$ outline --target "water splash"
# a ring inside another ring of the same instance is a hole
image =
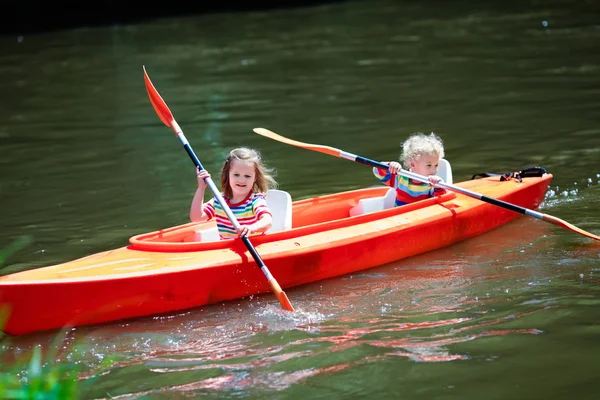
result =
[[[600,184],[600,173],[596,173],[594,176],[586,178],[581,183],[576,181],[572,183],[572,187],[565,188],[558,187],[560,186],[549,187],[546,193],[540,208],[551,207],[574,202],[586,197],[587,192],[582,190],[591,188],[596,189]]]
[[[265,307],[257,311],[256,315],[259,319],[258,325],[270,331],[286,331],[294,329],[301,329],[310,332],[318,329],[318,324],[332,317],[332,315],[326,315],[316,311],[309,311],[297,308],[295,312],[287,312],[278,307],[269,304]],[[315,304],[315,309],[319,308],[319,304]]]

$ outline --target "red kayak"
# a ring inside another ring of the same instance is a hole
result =
[[[0,277],[0,303],[8,309],[9,315],[3,330],[7,334],[18,335],[73,326],[96,324],[196,307],[271,291],[268,283],[242,240],[219,241],[214,222],[190,223],[132,237],[126,246],[60,264],[12,274]],[[336,193],[282,204],[280,217],[274,218],[283,221],[277,231],[251,237],[251,242],[283,289],[370,268],[443,247],[479,235],[504,224],[519,216],[516,212],[454,191],[402,207],[388,208],[386,197],[389,188],[383,186]],[[520,182],[516,180],[501,181],[497,176],[455,183],[455,187],[530,209],[538,208],[543,199],[553,175],[544,173],[541,177],[526,177]]]

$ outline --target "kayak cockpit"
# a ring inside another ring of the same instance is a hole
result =
[[[272,189],[267,191],[266,196],[267,203],[272,215],[272,225],[267,233],[273,233],[288,230],[292,228],[292,201],[291,196],[287,191]],[[199,225],[194,231],[193,234],[189,234],[183,237],[182,242],[211,242],[220,240],[219,232],[215,223]]]
[[[319,196],[293,202],[285,191],[282,196],[285,205],[280,209],[270,204],[276,229],[261,235],[250,236],[255,245],[267,242],[273,242],[363,223],[388,217],[433,205],[454,198],[455,194],[451,192],[442,196],[428,199],[400,207],[394,207],[395,190],[385,186],[379,186]],[[137,235],[130,238],[130,248],[142,250],[167,251],[200,251],[231,248],[231,240],[220,240],[215,220],[203,222],[193,222],[153,232]]]
[[[390,213],[386,212],[394,208],[395,189],[384,186],[353,190],[293,202],[288,192],[280,190],[269,190],[266,194],[266,199],[273,216],[273,227],[265,234],[253,237],[253,241],[274,241],[323,230],[336,229],[341,226],[362,223],[368,220],[378,219],[424,207],[455,197],[454,193],[448,193],[443,196],[420,201],[407,206],[400,207]],[[190,223],[163,230],[137,235],[130,238],[131,247],[146,250],[169,251],[198,251],[230,247],[229,241],[220,241],[215,221],[208,221],[199,223]],[[452,170],[448,161],[441,158],[437,173],[446,183],[453,183]],[[374,217],[363,218],[366,215],[370,215],[375,213]],[[347,221],[340,224],[336,221]]]

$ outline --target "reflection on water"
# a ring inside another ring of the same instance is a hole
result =
[[[5,95],[0,100],[0,170],[1,248],[21,237],[33,241],[6,257],[3,273],[53,264],[125,245],[130,236],[187,222],[189,206],[195,187],[193,166],[173,133],[158,120],[143,86],[142,64],[146,68],[207,170],[218,171],[227,150],[240,145],[256,147],[277,171],[277,181],[294,199],[377,184],[366,166],[283,145],[252,133],[252,128],[261,126],[300,141],[332,146],[373,159],[396,160],[400,142],[413,131],[435,131],[443,137],[456,183],[480,172],[513,172],[532,165],[544,166],[555,176],[540,210],[596,234],[600,233],[599,106],[598,6],[590,2],[396,2],[379,0],[349,2],[289,10],[195,16],[125,26],[75,30],[35,36],[1,37],[0,88]],[[49,350],[58,339],[58,358],[82,369],[85,398],[165,398],[197,396],[259,398],[482,398],[592,398],[597,380],[600,252],[597,244],[572,232],[532,218],[521,217],[508,225],[458,244],[382,267],[285,290],[298,312],[282,313],[271,294],[164,315],[64,332],[1,339],[0,371],[6,371],[38,344]],[[110,359],[115,363],[106,370],[102,363]]]

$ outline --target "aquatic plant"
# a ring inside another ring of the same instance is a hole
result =
[[[57,362],[57,351],[61,348],[60,343],[64,338],[67,331],[63,331],[55,337],[47,355],[43,361],[41,345],[36,346],[30,356],[31,358],[24,356],[5,371],[0,370],[0,399],[13,400],[75,400],[80,398],[83,390],[79,377],[81,373],[78,363],[71,360],[67,362]],[[21,237],[5,248],[0,250],[0,269],[9,255],[25,247],[33,241],[28,237]],[[11,310],[6,306],[0,305],[0,332],[6,321]],[[0,359],[7,348],[11,338],[0,333],[0,343],[4,342],[0,347]],[[100,369],[109,368],[113,363],[113,358],[105,358],[100,366]],[[86,380],[86,386],[92,385],[93,380]],[[73,347],[74,354],[78,354],[78,347]]]
[[[25,376],[20,377],[20,366],[13,367],[14,370],[0,374],[0,398],[5,399],[42,399],[47,400],[78,399],[78,392],[77,373],[71,366],[64,364],[54,365],[50,362],[42,364],[41,348],[39,346],[34,348]]]

